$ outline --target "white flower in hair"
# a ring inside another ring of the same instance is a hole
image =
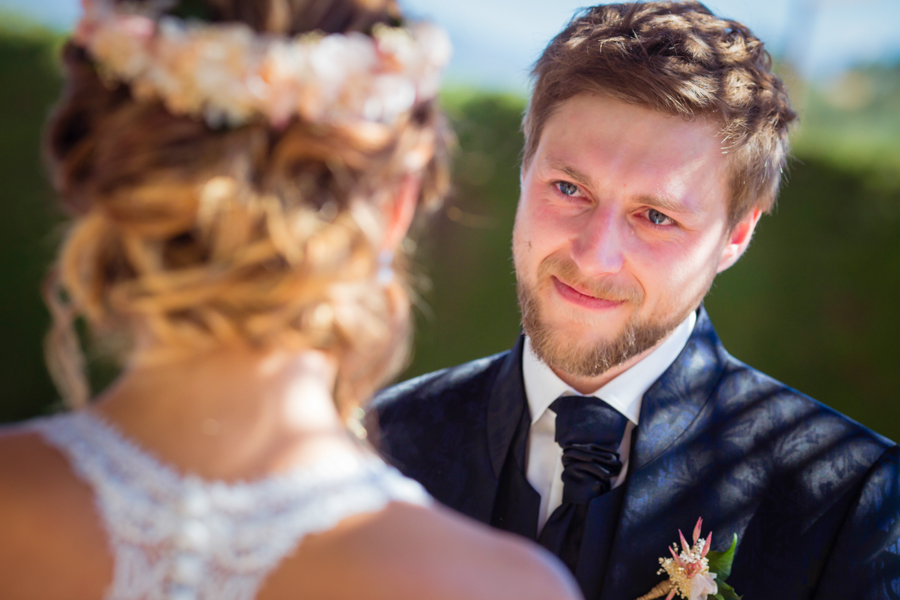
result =
[[[417,103],[433,99],[439,91],[440,74],[452,51],[444,30],[422,22],[405,29],[377,25],[370,36],[361,33],[333,34],[309,33],[292,38],[258,34],[245,24],[188,21],[162,14],[159,5],[114,4],[112,0],[83,0],[84,12],[72,40],[88,52],[105,78],[129,84],[136,98],[161,101],[171,113],[204,118],[211,126],[238,126],[260,117],[278,128],[297,115],[309,121],[343,126],[359,121],[389,124],[411,111]]]

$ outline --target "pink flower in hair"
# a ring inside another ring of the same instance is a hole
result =
[[[171,113],[203,118],[212,126],[239,126],[259,117],[278,129],[296,115],[312,122],[353,125],[362,122],[389,124],[408,113],[417,103],[437,96],[440,73],[449,58],[449,42],[444,32],[432,26],[415,25],[408,29],[376,26],[371,37],[357,32],[326,35],[314,33],[291,37],[257,34],[245,24],[187,21],[163,14],[158,4],[116,4],[111,0],[83,0],[84,14],[72,39],[92,56],[105,80],[129,85],[138,100],[160,100]]]

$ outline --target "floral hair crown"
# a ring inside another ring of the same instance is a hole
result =
[[[259,34],[243,23],[211,23],[166,15],[164,2],[116,3],[111,0],[83,0],[84,12],[72,39],[90,55],[104,78],[129,84],[136,99],[160,100],[170,112],[204,119],[211,127],[238,126],[260,117],[279,128],[296,115],[310,121],[340,126],[362,122],[390,124],[409,112],[419,103],[433,99],[439,91],[440,73],[450,58],[451,48],[446,32],[431,24],[417,23],[405,29],[376,25],[371,36],[356,32],[326,35],[316,32],[289,38],[272,34]]]

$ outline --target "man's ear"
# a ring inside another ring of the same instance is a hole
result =
[[[727,242],[722,251],[719,264],[717,270],[717,274],[732,266],[741,256],[747,248],[749,244],[756,226],[762,213],[761,209],[756,207],[739,221],[737,225],[732,229],[728,236]]]
[[[411,175],[405,175],[402,179],[395,194],[385,204],[385,236],[381,250],[388,250],[395,251],[399,246],[408,232],[415,214],[421,185],[421,181],[418,177]]]

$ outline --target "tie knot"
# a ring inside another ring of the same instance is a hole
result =
[[[628,420],[603,400],[593,396],[561,396],[549,406],[556,414],[556,429],[555,438],[558,444],[564,449],[570,446],[587,444],[605,447],[617,451],[625,430]]]

